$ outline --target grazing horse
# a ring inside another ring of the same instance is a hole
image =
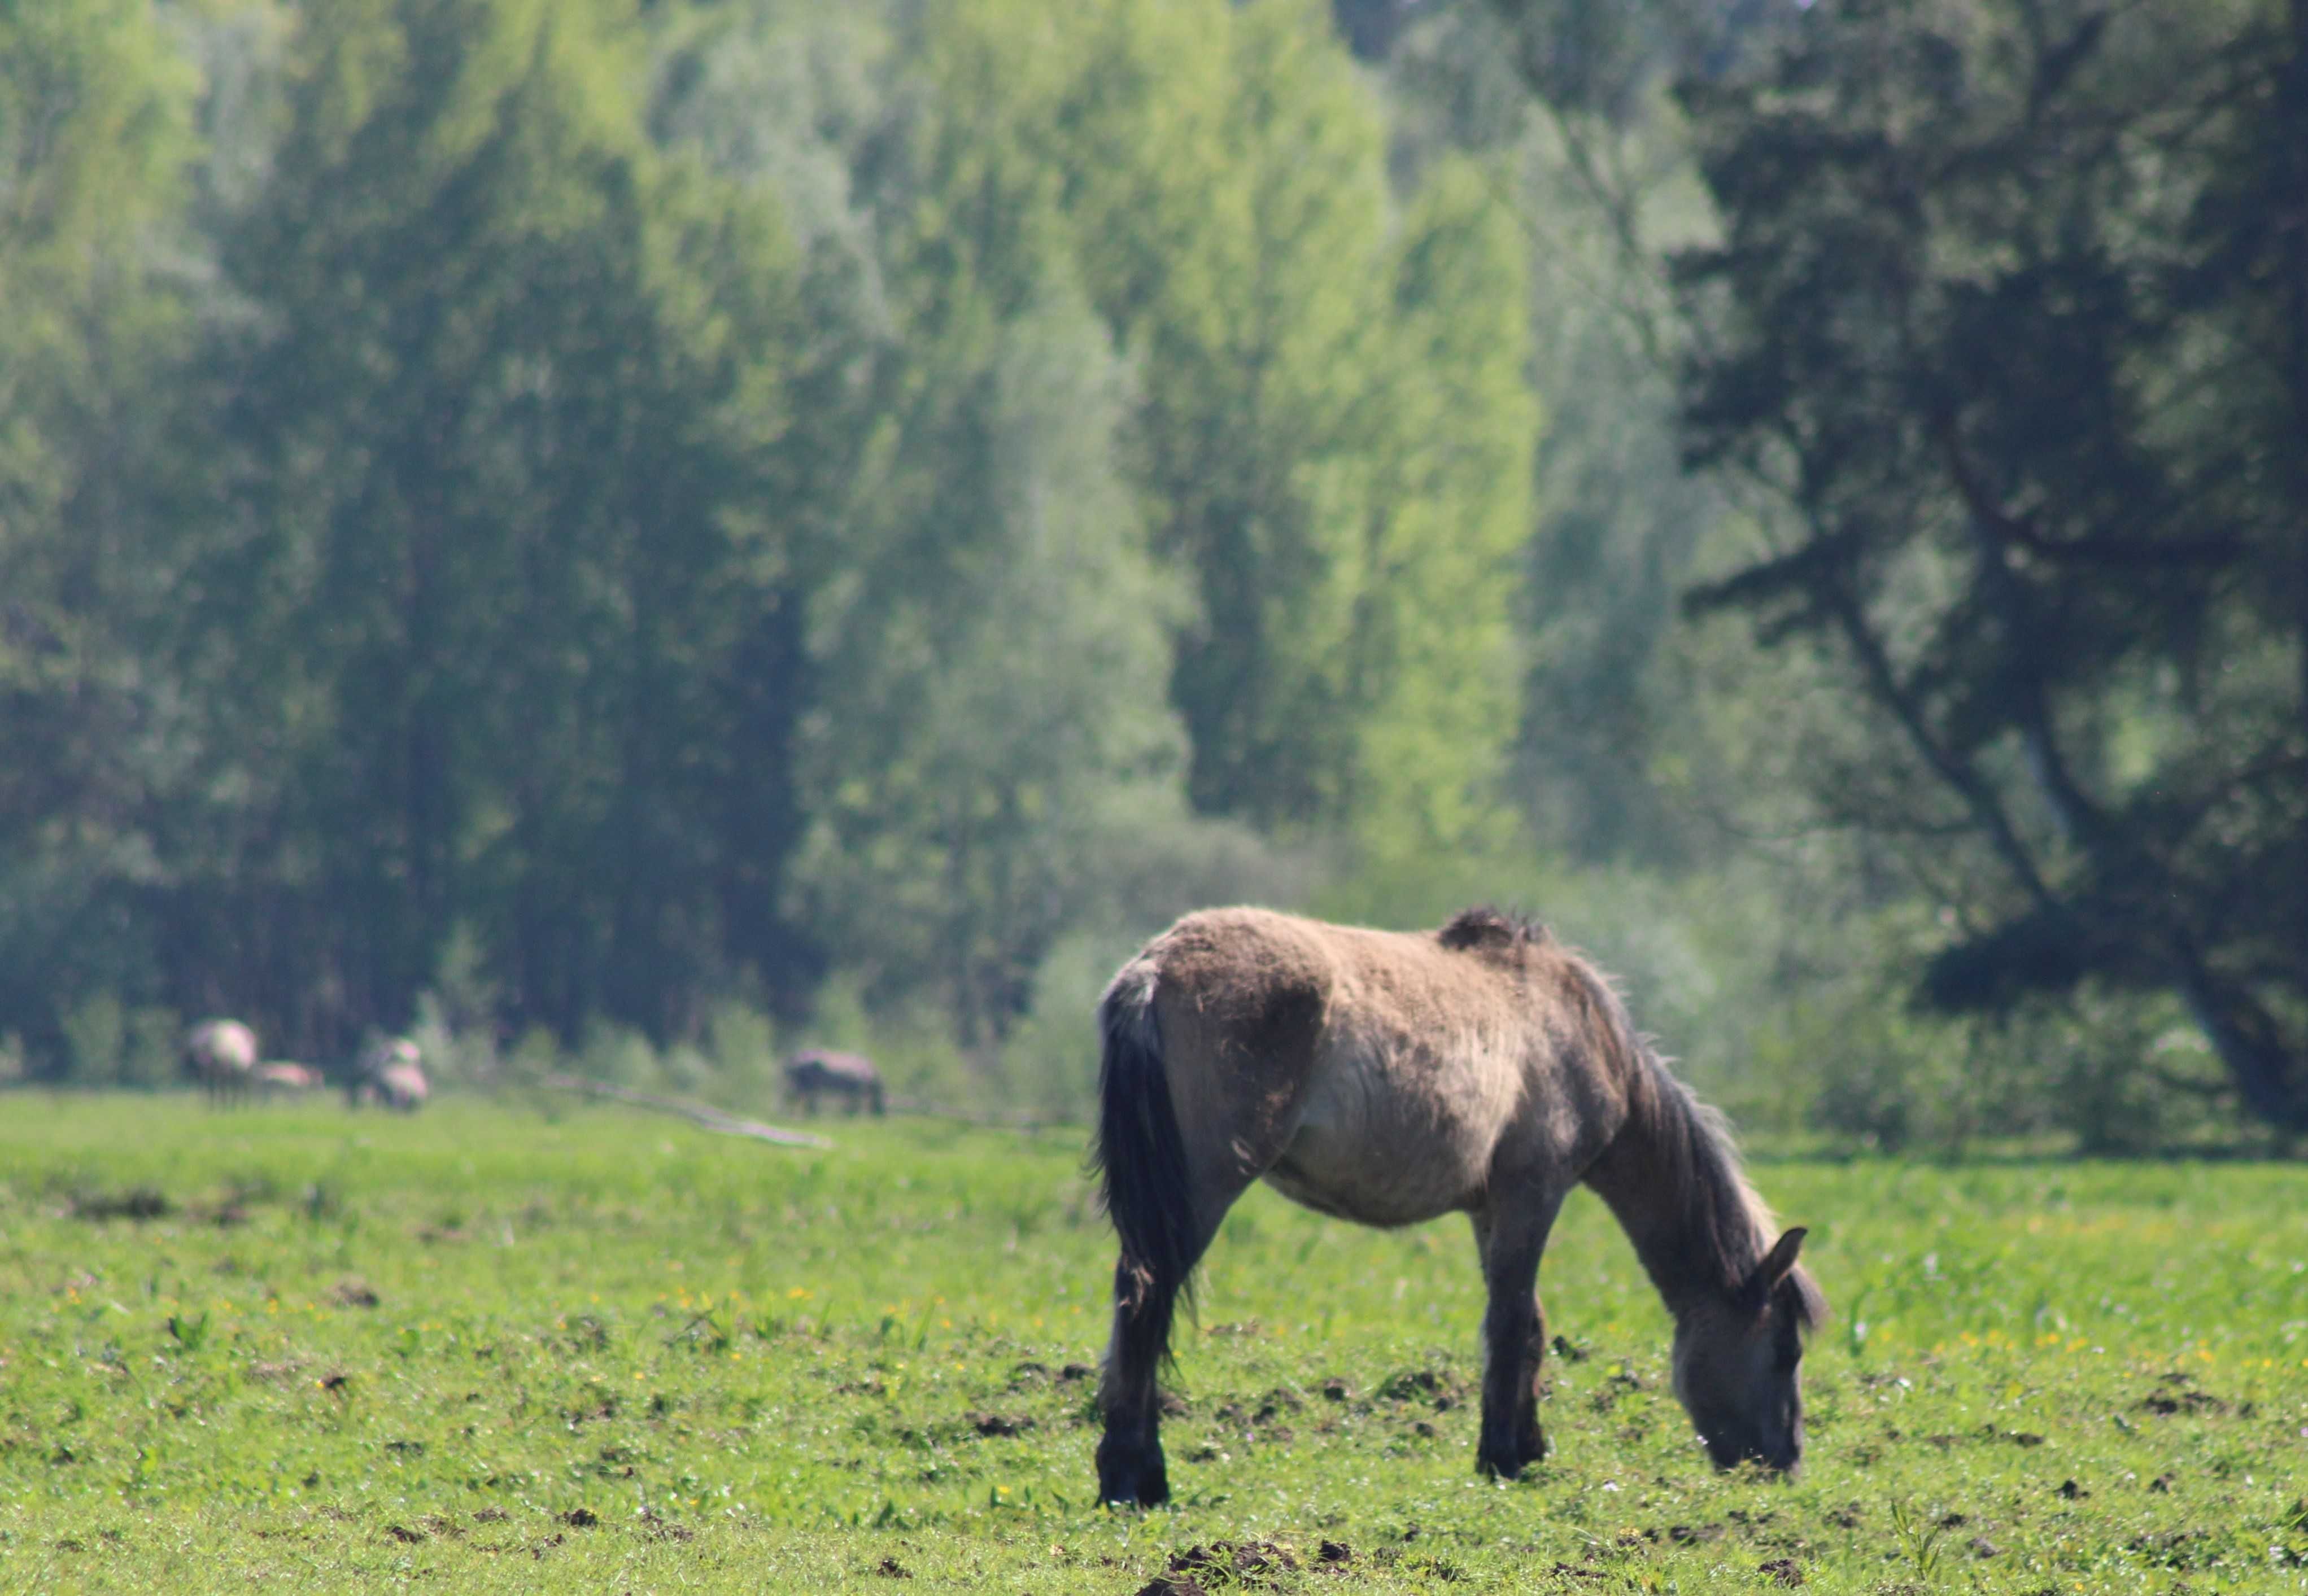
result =
[[[377,1104],[394,1111],[413,1113],[426,1103],[430,1092],[417,1043],[406,1037],[379,1038],[364,1048],[348,1087],[348,1103],[355,1109]]]
[[[259,1059],[256,1035],[246,1024],[228,1018],[211,1018],[196,1024],[187,1032],[183,1046],[184,1070],[200,1085],[213,1105],[228,1105],[245,1098]]]
[[[795,1054],[784,1069],[788,1098],[801,1104],[806,1112],[814,1114],[821,1094],[844,1099],[853,1114],[863,1105],[877,1117],[885,1113],[884,1085],[874,1064],[861,1054],[820,1050],[806,1050]]]
[[[1546,1454],[1536,1396],[1546,1332],[1535,1280],[1550,1228],[1572,1185],[1584,1181],[1613,1210],[1674,1318],[1673,1385],[1716,1464],[1796,1469],[1803,1446],[1798,1360],[1825,1304],[1796,1261],[1803,1229],[1778,1235],[1768,1210],[1744,1178],[1725,1123],[1668,1072],[1598,971],[1541,928],[1484,908],[1466,911],[1435,932],[1401,933],[1339,926],[1257,909],[1233,907],[1187,915],[1120,968],[1098,1005],[1103,1047],[1094,1164],[1120,1243],[1097,1459],[1100,1500],[1152,1505],[1167,1499],[1157,1384],[1176,1300],[1230,1205],[1258,1179],[1316,1211],[1375,1226],[1406,1226],[1455,1210],[1469,1214],[1488,1293],[1477,1469],[1507,1479]]]
[[[257,1089],[268,1094],[299,1094],[320,1087],[323,1078],[320,1071],[309,1066],[291,1061],[276,1060],[260,1063],[254,1071],[254,1083]]]

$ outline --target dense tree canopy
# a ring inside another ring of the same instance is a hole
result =
[[[1188,822],[1179,784],[1205,820],[1244,821],[1292,845],[1337,838],[1363,858],[1450,846],[1503,808],[1497,777],[1514,719],[1511,557],[1523,536],[1534,407],[1524,382],[1520,252],[1465,172],[1444,173],[1399,204],[1382,164],[1382,116],[1309,7],[977,4],[872,21],[768,4],[701,11],[672,42],[655,121],[724,171],[772,192],[796,218],[858,382],[817,453],[857,461],[845,484],[840,571],[815,605],[826,698],[803,731],[817,828],[798,893],[841,958],[874,974],[876,991],[943,991],[969,1038],[998,1037],[1028,1001],[1038,961],[1085,919],[1139,926],[1222,857],[1244,891],[1243,830]]]
[[[22,315],[9,327],[10,743],[45,756],[10,773],[7,1028],[64,1054],[82,1006],[249,1013],[282,1048],[332,1051],[370,1025],[400,1025],[451,969],[511,1026],[624,1022],[661,1038],[696,1035],[720,999],[802,1009],[830,958],[885,1002],[939,1007],[966,1044],[992,1047],[1032,1002],[1039,965],[1063,939],[1273,879],[1275,845],[1374,860],[1451,847],[1494,819],[1515,708],[1511,562],[1525,534],[1536,407],[1526,384],[1521,252],[1468,171],[1390,187],[1383,107],[1311,4],[823,9],[774,1],[637,10],[612,0],[360,0],[321,8],[221,7],[176,30],[135,4],[8,24],[23,215],[4,258]],[[119,470],[125,427],[152,441]]]
[[[16,6],[0,18],[0,1028],[56,1026],[56,994],[105,991],[134,1006],[158,998],[131,921],[136,886],[152,875],[152,791],[181,761],[179,696],[141,651],[169,596],[160,496],[133,468],[168,455],[168,384],[189,339],[192,312],[181,223],[192,193],[189,159],[197,77],[141,3]]]
[[[938,183],[960,191],[927,215],[938,259],[1021,292],[1036,240],[1059,250],[1136,366],[1141,393],[1125,448],[1158,552],[1191,572],[1195,610],[1178,637],[1170,691],[1192,739],[1191,791],[1198,808],[1288,833],[1342,827],[1391,840],[1406,828],[1449,846],[1496,788],[1487,785],[1512,725],[1511,559],[1526,531],[1535,407],[1524,382],[1523,270],[1507,222],[1466,170],[1436,173],[1402,217],[1391,217],[1381,115],[1310,5],[1279,3],[1239,9],[1212,1],[1178,8],[1110,3],[1053,13],[1040,5],[956,7],[931,49],[949,107],[925,157]]]
[[[2308,1128],[2308,231],[2299,226],[2308,126],[2308,5],[2108,8],[2044,0],[1962,6],[1821,3],[1757,69],[1683,90],[1725,236],[1679,262],[1701,335],[1684,390],[1694,454],[1764,482],[1787,511],[1785,538],[1697,596],[1756,614],[1765,639],[1815,639],[1888,734],[1819,772],[1829,802],[1874,831],[1902,837],[1960,930],[1929,965],[1925,991],[1945,1005],[1999,1005],[2091,981],[2178,993],[2257,1113]]]
[[[634,124],[629,65],[609,21],[579,6],[417,1],[328,7],[304,21],[275,166],[258,202],[223,237],[224,270],[261,316],[218,352],[220,519],[183,594],[214,682],[206,783],[235,794],[202,851],[210,873],[171,895],[181,941],[227,965],[202,982],[222,992],[263,979],[307,1034],[403,1015],[459,922],[471,922],[521,1012],[567,1026],[598,1010],[657,1029],[674,1027],[735,965],[776,982],[794,956],[771,926],[779,860],[794,840],[785,753],[798,643],[777,450],[795,305],[789,253],[768,210],[652,153]]]
[[[2063,1128],[2100,1146],[2308,1114],[2308,0],[868,0],[49,1],[0,19],[0,1075],[152,1082],[189,1017],[245,1014],[275,1050],[341,1059],[369,1026],[466,1027],[482,1060],[514,1036],[692,1085],[806,1026],[1059,1107],[1088,1090],[1083,1012],[1115,958],[1182,908],[1242,897],[1408,924],[1486,897],[1546,913],[1620,969],[1709,1089],[1761,1117],[1882,1140]]]

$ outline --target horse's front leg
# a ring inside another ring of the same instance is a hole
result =
[[[1498,1203],[1475,1214],[1475,1228],[1488,1291],[1485,1326],[1486,1361],[1477,1469],[1485,1475],[1515,1479],[1525,1466],[1543,1459],[1546,1447],[1537,1409],[1537,1381],[1545,1346],[1545,1321],[1536,1286],[1538,1266],[1561,1197],[1535,1196],[1525,1201]]]

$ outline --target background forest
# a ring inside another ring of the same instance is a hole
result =
[[[1092,1086],[1089,1004],[1119,957],[1188,906],[1248,898],[1406,927],[1486,899],[1537,913],[1623,976],[1637,1015],[1749,1128],[1889,1147],[2036,1136],[2102,1151],[2308,1130],[2308,0],[26,0],[0,27],[0,1078],[157,1085],[188,1017],[245,1015],[273,1055],[341,1060],[371,1027],[417,1027],[451,1078],[509,1079],[544,1059],[737,1102],[765,1094],[774,1047],[805,1038],[868,1046],[916,1096],[1068,1113]]]

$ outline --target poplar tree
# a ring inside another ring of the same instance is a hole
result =
[[[0,12],[0,1032],[19,1031],[36,1051],[61,1046],[66,1013],[85,1000],[152,1005],[164,987],[150,928],[136,916],[139,888],[154,874],[153,828],[179,766],[182,701],[142,652],[171,600],[161,479],[193,323],[199,253],[183,222],[200,150],[193,122],[199,81],[151,9],[139,0],[90,0],[89,4],[19,4]]]
[[[693,1028],[711,994],[737,986],[789,1000],[809,948],[778,915],[779,863],[796,838],[788,737],[803,698],[783,379],[796,336],[791,252],[771,207],[649,148],[641,125],[642,40],[617,6],[529,0],[347,0],[303,16],[272,172],[225,252],[231,282],[259,311],[248,338],[220,354],[232,471],[218,534],[189,595],[216,649],[211,780],[240,794],[213,880],[181,897],[187,958],[228,964],[236,990],[265,991],[296,1034],[337,1040],[363,1024],[401,1024],[461,929],[477,939],[513,1022],[542,1021],[570,1034],[597,1014],[670,1035]]]

